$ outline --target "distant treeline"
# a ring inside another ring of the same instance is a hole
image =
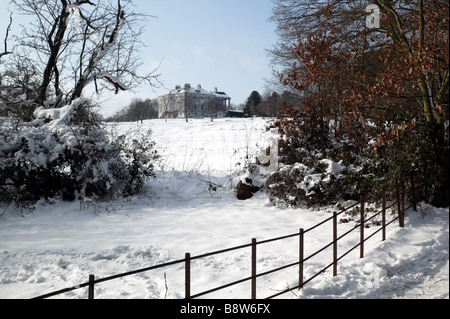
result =
[[[252,92],[244,104],[240,106],[244,111],[246,115],[251,117],[255,116],[262,117],[274,117],[278,115],[283,113],[283,106],[297,106],[300,102],[300,96],[287,90],[280,94],[276,92],[272,92],[268,91],[262,95],[255,91]]]
[[[134,98],[128,106],[120,110],[111,116],[105,119],[105,121],[110,122],[129,122],[142,121],[148,119],[154,119],[158,118],[158,105],[157,100]]]

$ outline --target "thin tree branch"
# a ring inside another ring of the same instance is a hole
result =
[[[4,56],[5,56],[12,53],[13,52],[8,51],[8,47],[7,40],[8,42],[9,32],[10,32],[13,21],[12,16],[13,16],[12,12],[10,16],[10,21],[6,31],[6,33],[4,41],[4,52],[0,53],[0,59]]]

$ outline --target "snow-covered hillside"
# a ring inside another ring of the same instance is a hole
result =
[[[151,128],[161,157],[156,166],[156,179],[149,182],[147,194],[105,203],[86,203],[81,211],[79,202],[71,203],[59,201],[37,203],[34,211],[23,215],[3,206],[0,213],[0,298],[29,298],[88,281],[89,273],[99,278],[183,258],[186,252],[196,255],[216,250],[250,243],[252,237],[261,240],[295,233],[301,228],[308,228],[329,217],[332,210],[319,211],[303,209],[278,208],[272,205],[262,191],[247,201],[236,200],[233,182],[243,169],[247,155],[252,159],[270,142],[271,134],[266,132],[264,119],[218,119],[214,121],[197,119],[187,123],[183,120],[155,120],[138,123],[117,124],[116,130],[130,134]],[[399,228],[396,223],[388,227],[386,242],[377,235],[365,244],[366,251],[365,258],[359,259],[358,250],[339,261],[337,278],[328,271],[314,279],[301,290],[285,294],[282,298],[449,298],[449,211],[428,206],[422,203],[418,212],[408,211],[404,228]],[[95,298],[184,298],[184,267],[182,264],[135,275],[96,285]],[[191,268],[192,284],[191,292],[194,294],[250,275],[250,249],[243,249],[194,261]],[[294,262],[298,259],[298,239],[258,246],[257,270],[261,272]],[[297,284],[298,270],[294,267],[278,273],[258,278],[257,285],[258,297],[262,298]],[[304,239],[307,251],[315,251],[332,240],[331,225],[319,228]],[[246,282],[206,296],[210,298],[250,298],[250,282]],[[331,262],[332,251],[327,250],[305,264],[305,277],[307,278]],[[58,298],[87,298],[86,288],[62,295]],[[338,248],[341,253],[353,246],[359,235],[355,233],[354,240],[340,243]],[[337,226],[342,233],[353,227],[352,222]]]

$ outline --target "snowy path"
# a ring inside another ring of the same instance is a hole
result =
[[[449,262],[448,260],[444,265],[435,275],[427,276],[426,277],[423,283],[416,286],[409,290],[405,291],[405,294],[400,298],[409,299],[449,299]]]
[[[448,210],[442,209],[443,214],[439,216],[434,212],[427,212],[431,215],[423,218],[416,215],[409,218],[411,227],[419,227],[423,233],[422,241],[419,241],[414,245],[421,246],[421,252],[420,257],[412,261],[410,268],[413,279],[418,278],[419,284],[416,286],[414,280],[411,280],[411,289],[407,290],[401,298],[432,298],[434,299],[449,298],[449,235]],[[420,237],[417,233],[415,237]]]
[[[327,213],[289,210],[278,211],[272,207],[261,205],[262,196],[246,202],[224,203],[231,200],[223,192],[223,200],[217,199],[216,206],[193,202],[191,206],[183,210],[166,207],[165,211],[158,208],[166,206],[169,202],[159,201],[156,207],[148,207],[148,203],[132,203],[108,214],[77,211],[76,205],[42,206],[34,215],[23,218],[11,218],[0,223],[0,298],[28,298],[86,281],[89,274],[94,273],[99,278],[183,258],[185,251],[194,255],[247,243],[253,235],[260,240],[291,233],[299,225],[308,227],[327,217]],[[346,257],[338,264],[338,277],[332,277],[329,271],[315,278],[296,294],[300,298],[377,298],[390,299],[417,298],[448,299],[448,211],[434,209],[424,218],[418,213],[409,213],[404,230],[394,226],[388,229],[386,242],[375,239],[366,244],[366,258],[360,259],[357,252]],[[96,298],[164,298],[166,292],[164,274],[167,272],[168,298],[183,298],[183,265],[164,270],[141,274],[99,285],[96,291]],[[245,250],[205,259],[193,265],[192,273],[194,293],[245,277],[249,274],[249,252]],[[258,270],[265,271],[296,260],[297,240],[280,250],[278,245],[258,249]],[[295,267],[273,276],[264,277],[258,280],[258,294],[263,297],[296,284],[297,272]],[[249,285],[240,285],[211,296],[211,298],[249,298]],[[306,264],[305,271],[308,277],[329,262],[330,254]],[[311,241],[312,249],[320,248],[328,237],[324,233]],[[86,298],[86,291],[82,289],[62,296],[62,298]],[[285,294],[282,298],[296,299],[295,294]]]
[[[420,212],[409,211],[405,221],[405,228],[394,226],[388,230],[386,242],[371,242],[371,249],[363,259],[344,260],[339,264],[337,277],[331,279],[327,278],[319,278],[303,289],[301,298],[372,298],[395,299],[449,299],[449,277],[448,270],[449,260],[448,209],[433,210],[422,205],[426,215],[422,216]]]

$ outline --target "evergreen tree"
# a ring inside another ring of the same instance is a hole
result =
[[[252,117],[257,114],[256,113],[255,111],[257,106],[261,103],[262,99],[261,95],[257,91],[253,91],[248,98],[246,102],[244,112],[249,115],[248,116]]]

